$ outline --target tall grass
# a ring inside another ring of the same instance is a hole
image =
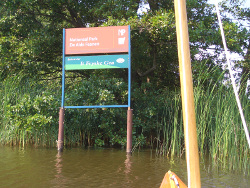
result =
[[[238,109],[233,91],[230,86],[226,86],[221,82],[223,75],[222,73],[218,80],[210,80],[209,76],[202,79],[198,78],[195,82],[196,82],[194,90],[196,117],[199,153],[201,157],[209,157],[214,165],[212,166],[223,167],[223,169],[238,170],[243,170],[246,174],[250,174],[250,166],[249,159],[250,155],[248,146]],[[163,134],[163,142],[158,149],[162,154],[174,156],[178,155],[182,156],[184,148],[184,138],[182,117],[181,108],[181,99],[179,93],[174,93],[172,97],[167,96],[168,100],[165,107],[164,115],[162,122],[163,127],[158,130],[158,136]],[[250,108],[250,102],[245,95],[241,100],[246,120],[249,126],[250,120],[249,112]],[[202,74],[209,75],[213,74],[214,69],[211,70],[207,69],[207,72],[203,72]]]
[[[202,90],[202,88],[195,88],[196,96],[195,94],[196,102],[196,114],[198,133],[198,137],[199,147],[201,155],[209,155],[212,159],[213,163],[215,163],[220,166],[234,170],[235,169],[243,169],[247,171],[246,173],[249,173],[249,149],[239,113],[234,94],[232,89],[221,86],[220,88],[212,90],[210,92]],[[242,99],[242,105],[244,109],[244,113],[249,125],[249,110],[250,104],[246,97]]]
[[[157,147],[157,151],[164,155],[170,156],[173,157],[177,155],[181,157],[183,153],[184,143],[184,135],[182,123],[181,104],[181,99],[179,94],[175,93],[168,93],[166,97],[165,106],[162,116],[162,122],[157,126],[158,132]]]

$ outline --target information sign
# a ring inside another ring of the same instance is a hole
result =
[[[130,26],[112,26],[108,27],[79,28],[71,28],[63,30],[63,55],[62,78],[62,99],[61,108],[99,108],[126,107],[130,108],[131,94],[131,59],[130,36]],[[64,92],[65,88],[65,70],[95,69],[113,69],[116,68],[128,68],[128,104],[124,105],[108,105],[86,106],[64,106],[64,100],[65,96]]]
[[[129,37],[128,26],[112,26],[110,27],[104,27],[82,28],[77,28],[65,29],[65,53],[66,55],[75,54],[88,54],[109,53],[113,53],[128,52],[129,50],[129,43],[128,45]]]

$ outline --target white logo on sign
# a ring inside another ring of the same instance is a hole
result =
[[[125,41],[125,37],[123,37],[122,36],[124,36],[124,35],[126,31],[125,29],[119,29],[118,32],[118,36],[121,36],[120,39],[119,37],[118,40],[118,44],[120,45],[124,45]]]
[[[126,60],[122,58],[118,58],[116,61],[119,63],[124,63],[125,61]]]
[[[125,37],[121,38],[118,38],[118,43],[119,45],[123,45],[125,42]]]
[[[118,32],[118,36],[123,36],[125,34],[126,30],[124,29],[119,29]]]

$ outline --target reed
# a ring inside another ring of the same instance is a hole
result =
[[[223,74],[220,75],[217,80],[210,80],[211,76],[216,70],[212,69],[202,73],[203,79],[197,78],[194,90],[195,104],[199,152],[201,157],[209,157],[214,165],[220,168],[231,170],[241,170],[248,174],[249,174],[250,165],[249,160],[249,150],[235,99],[233,91],[230,86],[222,84]],[[161,145],[158,146],[158,151],[164,155],[173,156],[177,155],[182,156],[184,148],[184,138],[181,108],[181,101],[179,93],[173,93],[172,96],[167,96],[168,100],[166,103],[164,114],[162,120],[162,128],[158,128],[158,137],[162,136],[163,140]],[[242,96],[242,104],[247,121],[249,126],[250,120],[249,110],[250,108],[250,103],[246,96]],[[208,76],[204,78],[204,74]]]
[[[162,133],[162,139],[159,135],[158,138],[158,149],[158,153],[169,156],[173,157],[177,155],[181,157],[183,153],[183,146],[184,136],[182,119],[181,108],[181,102],[180,95],[176,93],[170,93],[166,98],[166,104],[165,108],[163,112],[162,120],[161,124],[164,126],[159,127],[158,125],[158,135]]]

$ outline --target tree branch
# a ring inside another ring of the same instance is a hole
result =
[[[157,68],[156,57],[156,53],[154,50],[154,55],[153,66],[149,69],[143,73],[142,73],[138,71],[137,70],[137,74],[141,77],[142,77],[152,72]]]

